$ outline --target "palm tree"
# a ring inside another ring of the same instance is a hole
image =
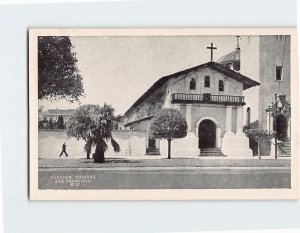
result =
[[[94,158],[94,163],[105,163],[105,158],[104,154],[108,147],[107,141],[110,141],[113,147],[115,152],[119,152],[120,148],[119,144],[113,139],[111,132],[113,128],[112,122],[114,119],[114,109],[110,105],[104,104],[104,106],[102,107],[98,105],[82,105],[71,115],[69,120],[67,124],[67,135],[75,137],[78,139],[83,139],[92,146],[96,146]]]

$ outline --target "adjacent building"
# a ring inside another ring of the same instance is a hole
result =
[[[290,114],[290,109],[283,109],[275,116],[271,116],[267,110],[277,101],[278,108],[289,108],[289,104],[291,101],[291,78],[290,67],[291,63],[290,58],[290,36],[282,35],[276,35],[272,36],[260,36],[259,50],[260,52],[259,62],[260,70],[260,81],[262,84],[259,90],[260,101],[259,102],[259,124],[265,129],[275,130],[286,134],[287,140],[290,138],[290,127],[291,123]],[[275,94],[277,98],[275,101]]]
[[[284,156],[290,156],[291,152],[291,147],[290,143],[291,137],[291,67],[291,50],[290,52],[291,39],[289,35],[262,35],[260,36],[250,36],[246,41],[245,39],[243,45],[245,49],[241,49],[241,72],[246,73],[250,71],[256,73],[254,79],[262,84],[253,92],[248,90],[244,93],[246,102],[245,109],[246,120],[244,123],[246,127],[255,128],[261,128],[270,131],[276,131],[278,142],[278,154]],[[259,51],[255,54],[256,58],[251,63],[247,58],[247,53],[251,53],[252,51]],[[269,151],[262,148],[261,152],[265,155],[269,155]],[[248,46],[252,48],[251,51],[247,50]],[[271,145],[274,146],[274,141]]]

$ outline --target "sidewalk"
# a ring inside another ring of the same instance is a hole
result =
[[[68,158],[48,159],[39,159],[39,168],[131,168],[136,167],[143,168],[147,167],[154,168],[152,167],[165,168],[177,168],[182,167],[186,168],[199,167],[234,168],[234,167],[257,168],[290,168],[291,164],[291,160],[284,160],[250,159],[252,160],[247,159],[243,160],[237,159],[230,159],[222,160],[224,159],[206,158],[205,159],[199,158],[176,158],[170,159],[160,158],[134,159],[131,156],[130,159],[124,158],[106,158],[106,163],[102,164],[94,163],[92,159],[72,159]]]

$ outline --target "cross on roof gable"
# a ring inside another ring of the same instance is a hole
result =
[[[216,49],[217,49],[217,47],[213,47],[213,43],[212,42],[210,47],[208,47],[206,48],[211,50],[211,63],[213,60],[213,50]]]

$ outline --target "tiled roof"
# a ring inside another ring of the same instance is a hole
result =
[[[184,74],[187,74],[193,71],[204,68],[209,68],[225,75],[234,79],[239,82],[243,83],[243,89],[245,90],[252,87],[260,85],[261,84],[239,73],[228,68],[227,67],[215,62],[209,62],[201,65],[196,66],[170,75],[162,77],[157,81],[139,98],[125,113],[126,117],[127,116],[141,103],[147,98],[157,89],[163,85],[169,80],[173,78],[175,78]]]

